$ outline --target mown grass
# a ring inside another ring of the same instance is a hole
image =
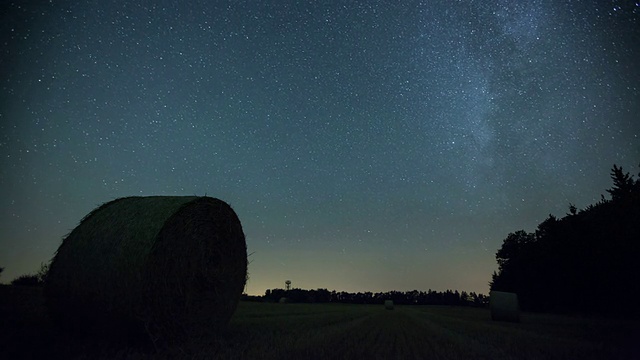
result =
[[[7,292],[8,287],[0,287],[0,315],[4,321],[0,322],[0,359],[28,358],[103,359],[112,358],[135,359],[173,359],[177,358],[200,359],[631,359],[640,358],[640,348],[636,343],[640,336],[638,321],[616,319],[575,317],[541,314],[522,314],[522,323],[491,322],[488,310],[482,309],[427,306],[396,306],[394,310],[385,310],[382,305],[306,304],[284,304],[240,303],[227,332],[222,336],[207,335],[178,345],[151,347],[93,335],[68,334],[60,331],[51,324],[42,307],[41,294],[31,290]]]

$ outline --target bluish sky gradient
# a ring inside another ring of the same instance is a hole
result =
[[[136,195],[209,195],[229,202],[243,222],[250,257],[248,294],[260,294],[291,279],[294,287],[360,291],[454,289],[487,293],[491,273],[497,268],[494,255],[509,231],[531,230],[549,214],[564,215],[570,202],[581,208],[596,202],[611,184],[608,174],[614,162],[636,175],[640,158],[640,4],[634,1],[339,1],[93,1],[2,1],[0,83],[0,266],[5,266],[2,282],[33,271],[53,256],[63,237],[93,208],[114,198]]]

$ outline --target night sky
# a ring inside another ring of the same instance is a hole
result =
[[[247,293],[260,294],[291,279],[293,287],[362,291],[453,289],[488,293],[488,282],[496,266],[495,253],[508,233],[521,229],[532,231],[550,213],[563,217],[571,203],[581,208],[598,201],[611,184],[608,174],[614,163],[637,175],[640,157],[640,3],[632,1],[294,1],[2,1],[0,79],[0,266],[6,267],[1,279],[5,284],[18,275],[33,272],[52,257],[64,236],[93,208],[114,198],[136,195],[207,195],[227,201],[239,215],[246,235],[250,263]]]

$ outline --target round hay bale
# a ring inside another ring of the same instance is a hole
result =
[[[490,291],[490,307],[492,320],[497,321],[519,322],[519,307],[517,294],[508,292]]]
[[[385,309],[389,310],[393,310],[394,308],[394,302],[391,300],[385,300],[384,303]]]
[[[62,242],[51,264],[45,287],[47,305],[52,318],[60,324],[82,330],[96,330],[102,333],[146,333],[153,339],[178,337],[200,331],[218,331],[225,328],[236,308],[245,285],[247,274],[247,258],[245,238],[240,221],[231,207],[223,201],[209,197],[154,196],[121,198],[104,204],[88,214]]]

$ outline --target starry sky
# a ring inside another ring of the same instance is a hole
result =
[[[0,77],[0,266],[5,267],[1,282],[34,271],[51,258],[64,236],[93,208],[114,198],[137,195],[207,195],[227,201],[241,217],[250,255],[248,294],[261,294],[291,279],[293,287],[362,291],[453,289],[488,293],[488,281],[496,268],[495,253],[508,233],[521,229],[532,231],[550,213],[563,217],[571,203],[581,208],[598,201],[611,185],[608,173],[614,163],[637,175],[640,158],[640,3],[634,1],[486,0],[382,1],[104,1],[38,1],[2,1]]]

